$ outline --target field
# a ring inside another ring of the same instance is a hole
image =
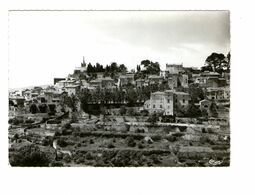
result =
[[[45,123],[35,127],[28,128],[25,132],[22,127],[16,128],[13,124],[9,130],[9,156],[11,165],[19,151],[23,147],[27,145],[34,145],[39,147],[41,153],[45,153],[48,159],[48,166],[92,166],[115,167],[151,167],[170,167],[211,166],[229,166],[230,152],[230,142],[229,137],[219,131],[210,130],[210,128],[201,130],[201,125],[193,125],[192,128],[177,128],[177,126],[185,126],[180,124],[171,124],[162,126],[155,124],[152,125],[136,123],[136,127],[130,126],[126,119],[120,120],[120,115],[114,123],[111,118],[93,117],[89,119],[85,117],[74,123],[70,123],[70,120],[66,119],[61,122],[58,127],[54,126],[47,127]],[[53,142],[57,143],[54,149]]]

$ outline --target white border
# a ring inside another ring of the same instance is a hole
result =
[[[252,125],[254,113],[253,111],[254,101],[254,88],[252,84],[254,83],[254,51],[253,46],[255,33],[253,27],[254,10],[251,1],[226,1],[220,0],[208,1],[200,0],[196,1],[186,0],[170,1],[167,3],[159,0],[154,2],[143,0],[131,2],[129,1],[72,1],[68,2],[64,1],[19,1],[11,1],[6,5],[1,6],[1,38],[0,42],[1,54],[1,99],[0,104],[1,112],[0,147],[1,145],[0,162],[1,194],[82,194],[141,194],[166,194],[170,193],[187,194],[254,194],[253,182],[252,175],[254,172],[255,155],[253,150],[254,146],[253,142],[255,129]],[[231,88],[231,166],[227,168],[116,168],[11,168],[8,164],[7,138],[8,134],[7,128],[8,112],[8,41],[7,37],[8,23],[8,9],[82,9],[118,9],[189,10],[231,10],[231,53],[232,57]]]

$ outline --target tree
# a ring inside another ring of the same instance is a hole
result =
[[[230,66],[231,60],[231,56],[230,51],[227,55],[227,59],[226,68],[226,72],[230,72]]]
[[[203,71],[209,70],[207,71],[215,71],[221,74],[221,73],[227,69],[227,65],[228,63],[227,58],[223,55],[225,54],[219,53],[212,53],[211,55],[206,58],[205,62],[205,66],[204,66],[200,69]]]
[[[119,72],[126,73],[127,71],[127,67],[123,64],[122,63],[119,67]]]
[[[129,106],[133,106],[137,101],[138,96],[136,90],[132,89],[134,88],[129,88],[127,91],[126,95],[126,99],[129,105]]]
[[[135,116],[136,113],[133,107],[131,107],[127,110],[127,114],[130,116]]]
[[[9,161],[12,167],[13,166],[29,167],[44,166],[48,166],[50,162],[50,160],[46,153],[42,152],[38,145],[32,144],[30,144],[32,145],[27,145],[22,147],[16,151],[12,153],[9,153]]]
[[[36,105],[34,104],[33,103],[30,107],[30,112],[33,114],[37,113],[37,109],[38,110]]]
[[[125,141],[126,141],[128,147],[135,147],[136,143],[133,137],[129,136],[130,137],[127,137]]]
[[[141,65],[145,65],[143,66],[146,67],[152,63],[148,60],[143,60],[142,62],[141,60]]]
[[[15,133],[14,137],[13,137],[16,143],[17,143],[17,141],[19,138],[19,134]]]
[[[203,90],[199,85],[200,84],[194,83],[196,84],[190,84],[189,86],[189,90],[188,88],[189,92],[188,93],[190,94],[191,100],[192,102],[197,103],[201,100],[203,100],[205,97]]]
[[[148,122],[153,123],[151,124],[155,124],[157,122],[158,118],[157,114],[155,113],[150,116],[149,117],[147,121]]]
[[[142,62],[141,60],[141,66],[142,64],[145,68],[146,69],[142,71],[146,74],[154,74],[158,75],[160,72],[160,66],[158,62],[155,62],[155,63],[151,61],[147,60],[143,60]]]
[[[194,102],[191,102],[188,107],[186,112],[186,116],[189,117],[200,117],[201,116],[201,112],[199,108],[196,106],[195,106]]]
[[[212,101],[211,105],[210,106],[210,115],[213,117],[217,117],[218,115],[217,109],[217,105],[216,105],[215,101]]]
[[[63,101],[64,104],[68,106],[68,107],[72,109],[73,112],[77,111],[77,106],[78,98],[72,94],[71,96],[64,96]]]
[[[93,67],[90,62],[87,66],[87,72],[89,73],[93,73],[94,71]]]
[[[120,109],[120,115],[122,115],[122,116],[126,114],[126,107],[125,106],[121,106]]]

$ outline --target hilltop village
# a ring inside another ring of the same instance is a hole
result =
[[[166,64],[165,67],[156,62],[144,60],[133,70],[128,71],[124,64],[118,64],[114,62],[108,65],[86,63],[84,57],[80,66],[74,69],[73,73],[64,78],[54,78],[53,85],[42,87],[36,87],[9,91],[9,158],[11,166],[229,166],[230,142],[229,116],[230,102],[230,54],[226,55],[213,53],[205,61],[205,65],[200,68],[186,67],[182,64]]]

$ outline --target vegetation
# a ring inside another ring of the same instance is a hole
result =
[[[230,72],[230,57],[231,59],[230,51],[227,56],[224,56],[224,54],[218,53],[213,53],[209,56],[206,58],[205,62],[205,66],[204,66],[200,69],[203,71],[213,71],[217,72],[221,74],[223,72]]]
[[[29,167],[44,166],[48,166],[50,162],[50,161],[49,157],[45,153],[40,150],[39,146],[32,144],[31,145],[27,145],[22,147],[10,155],[9,160],[10,164],[13,166]]]

